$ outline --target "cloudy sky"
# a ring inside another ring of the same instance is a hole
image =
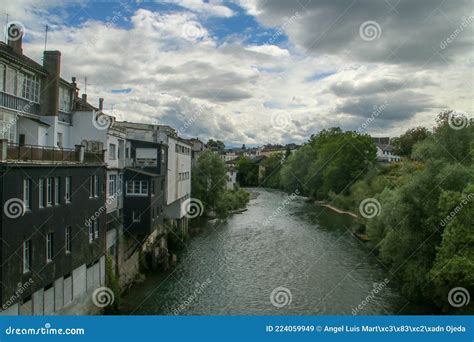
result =
[[[303,142],[312,134],[324,128],[338,126],[347,130],[365,131],[374,135],[397,135],[410,127],[421,125],[432,127],[437,113],[448,108],[461,111],[472,117],[474,56],[473,41],[474,12],[471,0],[361,0],[248,0],[220,1],[215,0],[109,1],[16,0],[3,2],[1,12],[3,22],[18,21],[25,27],[24,53],[41,63],[44,46],[44,26],[49,25],[47,49],[62,51],[62,76],[67,80],[76,75],[82,93],[86,76],[88,98],[94,103],[104,96],[106,109],[120,120],[166,124],[179,129],[182,135],[224,140],[228,144],[249,144]]]

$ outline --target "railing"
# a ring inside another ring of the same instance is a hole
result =
[[[60,162],[72,162],[95,163],[103,163],[103,152],[84,152],[83,159],[81,162],[81,153],[80,149],[74,149],[56,148],[32,145],[23,145],[12,143],[8,143],[7,148],[7,160],[37,161]]]
[[[40,115],[40,105],[31,101],[12,95],[5,93],[0,91],[0,106],[2,106],[13,110]]]

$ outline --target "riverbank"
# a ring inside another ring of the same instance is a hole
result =
[[[314,201],[315,204],[328,208],[340,214],[348,215],[354,218],[358,218],[358,216],[354,213],[349,211],[345,211],[331,205],[323,201]]]

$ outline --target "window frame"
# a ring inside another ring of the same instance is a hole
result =
[[[54,251],[53,248],[54,238],[54,234],[53,232],[49,232],[46,236],[46,262],[48,263],[53,261],[53,255]]]
[[[70,176],[66,176],[65,179],[65,202],[67,203],[71,203],[71,196],[72,184],[71,186],[72,181],[72,177]]]
[[[68,254],[72,252],[72,226],[67,226],[65,229],[65,248],[66,254]]]
[[[32,255],[31,250],[32,246],[31,243],[31,239],[29,239],[23,242],[23,260],[22,264],[23,270],[23,274],[25,274],[31,271],[31,263],[32,259],[31,257]],[[28,254],[25,253],[28,252]]]
[[[31,179],[29,178],[25,178],[23,181],[23,206],[25,210],[30,210],[31,208]]]

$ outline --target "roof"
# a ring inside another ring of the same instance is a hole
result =
[[[32,118],[27,116],[22,116],[26,119],[28,119],[32,121],[41,125],[43,125],[49,127],[51,126],[49,124],[42,121],[36,118]]]
[[[388,144],[376,143],[374,144],[381,149],[383,151],[390,151],[390,153],[394,149],[392,145]]]
[[[377,144],[377,143],[382,144],[388,145],[390,142],[390,138],[388,137],[372,137],[373,142]]]
[[[43,75],[46,76],[50,73],[46,70],[43,66],[32,59],[21,53],[15,52],[10,46],[3,42],[0,42],[0,56],[10,61],[21,65],[26,68]],[[75,88],[76,87],[66,80],[60,77],[60,83],[71,88]]]
[[[27,68],[42,74],[44,75],[48,75],[48,73],[43,67],[43,66],[23,54],[21,54],[16,52],[9,46],[3,42],[0,42],[0,56],[12,62],[18,63]]]
[[[136,173],[141,174],[152,177],[159,177],[162,175],[154,173],[153,172],[145,171],[144,170],[135,168],[134,168],[128,167],[125,169]]]

